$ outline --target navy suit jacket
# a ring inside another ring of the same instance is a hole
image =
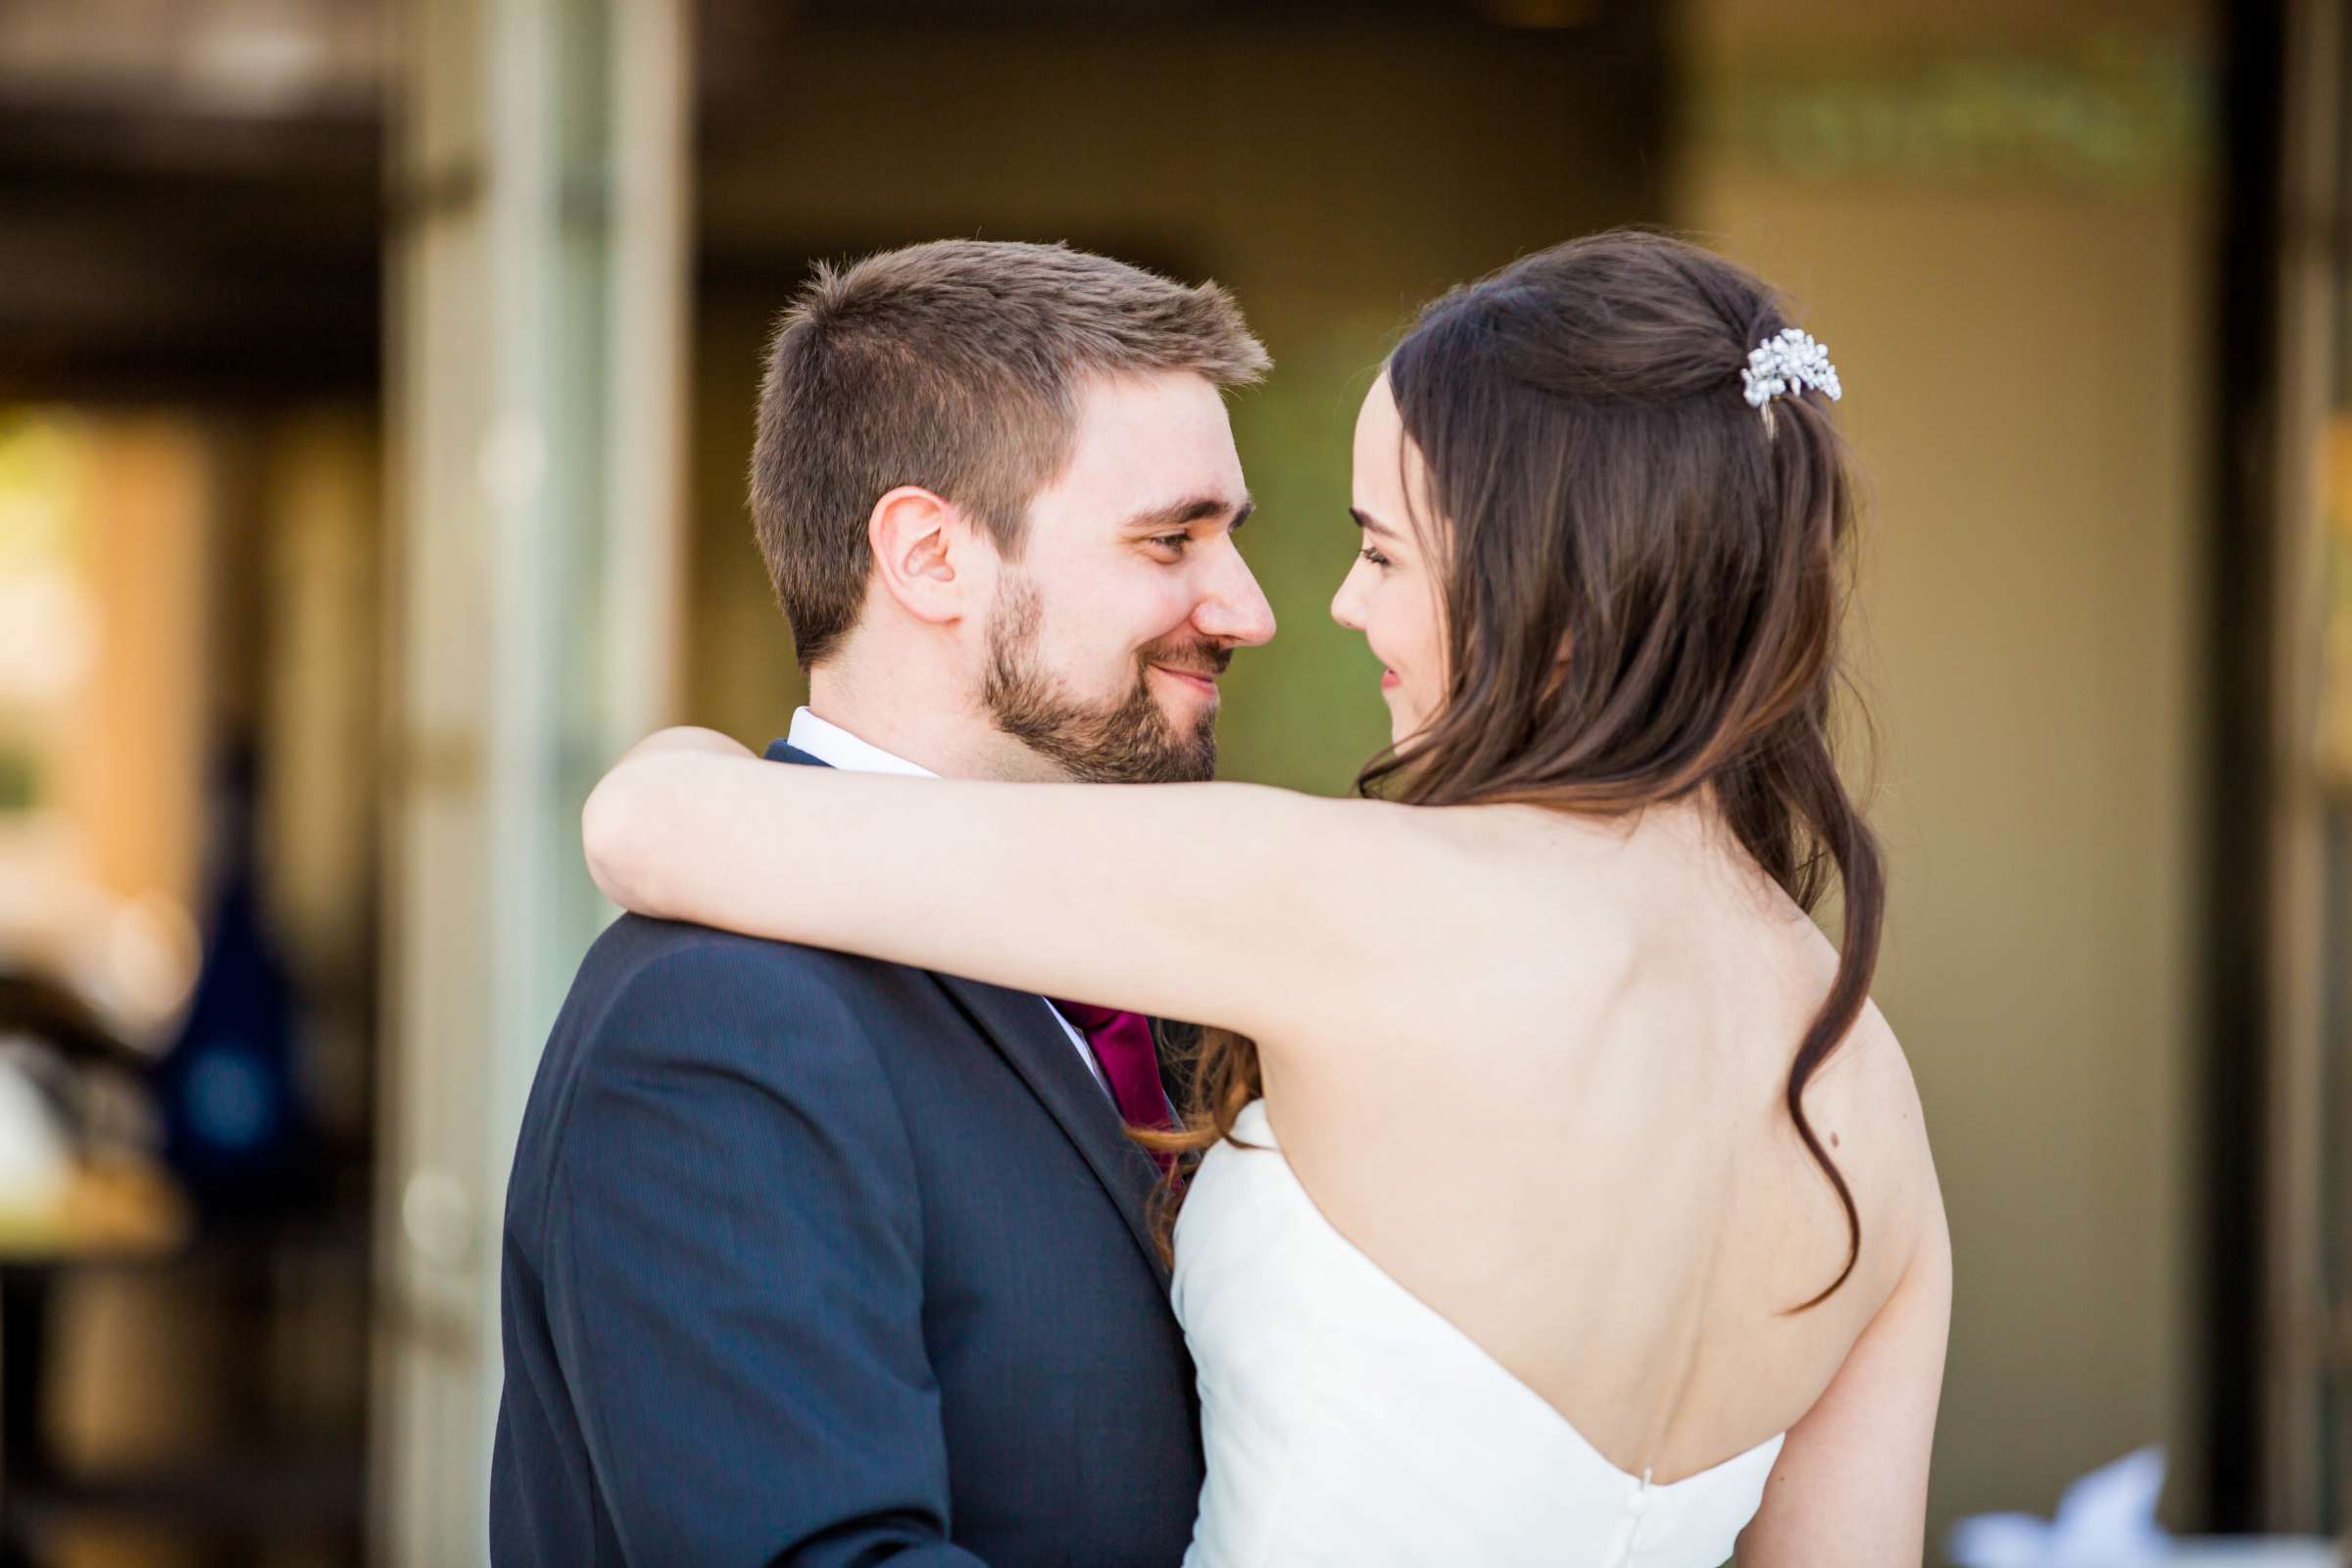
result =
[[[1185,1551],[1203,1475],[1192,1371],[1145,1207],[1156,1174],[1041,998],[894,964],[627,915],[600,936],[583,962],[539,1064],[510,1183],[502,1264],[503,1386],[491,1484],[491,1559],[501,1567],[633,1565],[1172,1565]],[[814,762],[778,742],[772,760]]]

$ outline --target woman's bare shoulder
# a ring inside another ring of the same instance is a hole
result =
[[[1864,1210],[1864,1236],[1880,1238],[1873,1273],[1890,1291],[1922,1248],[1941,1233],[1942,1209],[1925,1104],[1909,1055],[1874,1003],[1807,1087],[1804,1101],[1810,1121],[1844,1170]]]
[[[1866,1001],[1858,1020],[1807,1088],[1808,1103],[1817,1096],[1846,1105],[1866,1115],[1869,1125],[1883,1130],[1896,1148],[1913,1156],[1925,1154],[1928,1146],[1925,1107],[1909,1054],[1875,1002]]]

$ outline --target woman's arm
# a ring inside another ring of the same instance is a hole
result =
[[[1896,1288],[1856,1343],[1822,1397],[1790,1433],[1767,1485],[1761,1509],[1740,1538],[1736,1559],[1740,1568],[1870,1568],[1922,1562],[1930,1457],[1942,1381],[1951,1309],[1952,1261],[1948,1230],[1939,1199],[1931,1203],[1913,1259]]]
[[[1348,1001],[1373,971],[1371,925],[1395,903],[1399,858],[1412,858],[1422,837],[1403,830],[1406,808],[1239,785],[1056,785],[911,779],[767,763],[710,731],[665,731],[631,751],[597,787],[584,808],[583,837],[592,874],[608,896],[638,912],[870,956],[1062,997],[1287,1038],[1305,1020],[1322,1036],[1348,1027]]]

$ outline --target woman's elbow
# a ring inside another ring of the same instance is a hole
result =
[[[662,916],[654,869],[660,859],[653,829],[658,817],[645,794],[642,761],[625,760],[600,779],[583,806],[581,824],[583,853],[593,881],[607,899],[637,913]]]

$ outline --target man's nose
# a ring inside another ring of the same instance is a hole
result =
[[[1276,632],[1276,621],[1271,607],[1246,561],[1228,539],[1217,553],[1202,597],[1193,615],[1195,625],[1204,634],[1232,646],[1257,646],[1268,642]]]

